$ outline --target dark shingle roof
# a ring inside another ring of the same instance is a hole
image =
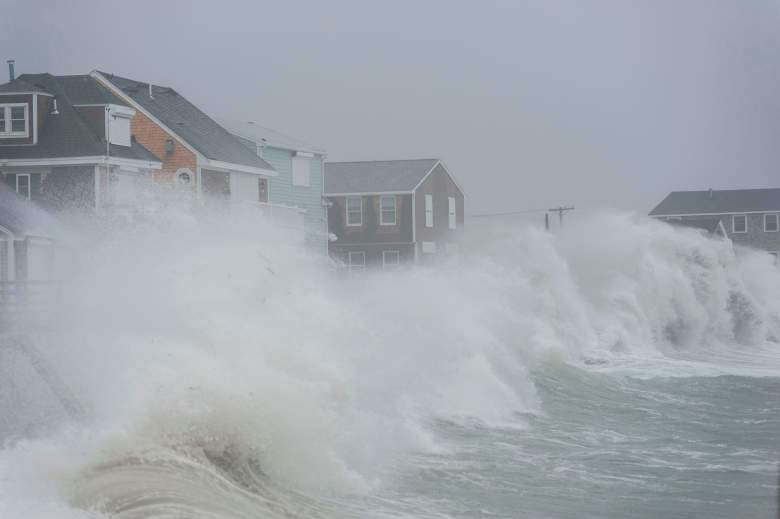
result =
[[[50,94],[42,87],[34,84],[24,79],[21,75],[20,77],[14,80],[1,85],[0,86],[0,93],[39,93]]]
[[[411,192],[434,166],[439,163],[439,159],[416,159],[409,160],[374,161],[356,162],[331,162],[325,164],[325,194],[366,193],[399,192]]]
[[[123,106],[127,106],[126,102],[115,95],[108,89],[102,85],[92,77],[88,75],[71,75],[69,76],[57,76],[58,82],[72,104],[77,105],[102,104],[114,104]]]
[[[780,211],[780,188],[772,188],[768,189],[719,190],[707,191],[684,191],[672,192],[650,212],[650,216],[697,214],[715,214],[759,211]]]
[[[105,73],[100,73],[109,81],[208,159],[273,171],[272,166],[243,145],[238,139],[197,107],[172,88],[155,85],[152,86],[152,97],[149,96],[149,84]]]
[[[64,81],[59,77],[48,74],[26,74],[19,77],[42,87],[58,100],[58,114],[46,114],[36,145],[0,146],[0,159],[19,159],[60,158],[105,155],[106,143],[84,120],[73,106],[74,98],[79,101],[103,99],[102,103],[113,103],[117,98],[90,76],[65,76]],[[109,151],[111,156],[125,158],[159,162],[160,160],[136,141],[130,147],[111,145]]]

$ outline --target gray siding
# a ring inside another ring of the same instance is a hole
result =
[[[743,233],[735,233],[733,225],[733,215],[729,214],[719,216],[729,238],[736,246],[748,247],[773,252],[780,251],[780,232],[764,232],[764,214],[780,214],[780,213],[756,213],[754,214],[746,214],[747,218],[747,232]],[[697,216],[692,215],[678,218],[681,220],[693,219]]]

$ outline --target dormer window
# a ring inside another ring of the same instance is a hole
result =
[[[29,137],[29,131],[28,104],[24,103],[14,103],[12,104],[0,104],[0,137]]]

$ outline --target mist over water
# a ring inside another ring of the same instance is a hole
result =
[[[71,421],[22,357],[3,373],[0,467],[0,517],[206,517],[736,517],[771,517],[780,436],[780,272],[765,253],[734,254],[729,244],[628,214],[596,214],[574,221],[555,235],[522,225],[498,226],[462,245],[463,256],[440,265],[347,276],[328,260],[299,249],[286,232],[239,212],[227,216],[168,209],[152,220],[78,229],[62,257],[59,290],[64,302],[53,309],[35,337],[37,347],[87,412],[84,421]]]

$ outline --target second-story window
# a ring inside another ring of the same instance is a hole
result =
[[[780,231],[780,223],[778,220],[778,214],[764,214],[764,228],[765,232],[776,232]]]
[[[733,215],[732,228],[734,233],[747,233],[747,215]]]
[[[397,220],[396,207],[396,196],[380,196],[380,224],[385,226],[396,225]]]
[[[348,197],[346,200],[346,222],[347,226],[358,226],[362,225],[362,197]]]
[[[0,104],[0,136],[7,137],[25,137],[29,136],[28,118],[28,105],[25,103],[18,103],[16,104]]]

